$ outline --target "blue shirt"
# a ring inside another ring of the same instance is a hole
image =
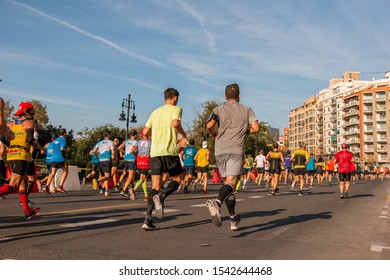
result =
[[[195,162],[194,158],[198,150],[193,146],[188,146],[183,149],[184,162],[184,166],[195,166]]]
[[[52,142],[50,143],[49,143],[46,149],[46,163],[52,163],[53,161],[54,147]]]
[[[53,142],[49,143],[48,148],[50,145],[50,149],[49,154],[51,154],[51,161],[49,162],[64,162],[65,160],[64,156],[63,158],[63,154],[61,151],[61,141],[58,136]]]
[[[284,159],[284,165],[285,169],[290,169],[292,168],[291,155],[286,155]]]
[[[311,171],[315,170],[315,159],[312,157],[310,157],[308,163],[306,167],[306,169]]]

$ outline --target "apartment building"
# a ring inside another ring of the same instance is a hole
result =
[[[367,84],[366,88],[350,95],[344,97],[344,113],[343,117],[344,137],[345,141],[349,144],[351,150],[362,162],[376,162],[380,164],[384,164],[390,161],[390,136],[388,130],[390,126],[390,73],[388,73],[385,79],[373,81]]]
[[[315,138],[316,124],[316,111],[317,97],[313,96],[307,99],[302,106],[292,110],[289,115],[289,130],[287,134],[289,142],[289,148],[292,152],[298,149],[301,142],[305,142],[307,145],[307,151],[314,154],[316,146]]]
[[[377,80],[360,80],[360,72],[347,72],[339,79],[330,79],[329,87],[320,91],[317,96],[310,97],[305,101],[304,105],[290,111],[289,118],[289,149],[294,150],[299,148],[299,143],[303,141],[307,143],[310,152],[313,152],[318,157],[330,158],[339,150],[342,143],[348,143],[351,151],[362,161],[385,163],[390,161],[389,132],[386,132],[390,126],[390,72],[385,73],[385,78]]]

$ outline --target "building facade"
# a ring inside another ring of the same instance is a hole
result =
[[[390,126],[390,72],[385,73],[384,79],[365,81],[360,79],[360,72],[346,72],[341,79],[330,79],[329,87],[320,91],[317,96],[308,98],[304,103],[304,105],[292,110],[289,115],[289,149],[294,150],[298,149],[300,142],[306,142],[309,151],[314,153],[317,157],[330,158],[339,150],[342,143],[347,143],[351,151],[355,154],[357,159],[366,162],[376,162],[383,164],[390,162],[390,134],[387,130]],[[311,112],[314,108],[314,117]],[[314,118],[314,129],[312,122]]]
[[[292,110],[289,115],[289,123],[288,140],[289,148],[292,152],[298,149],[301,142],[305,142],[307,146],[307,152],[315,154],[316,144],[315,139],[316,135],[315,131],[316,127],[317,116],[316,115],[317,97],[313,96],[307,99],[302,106],[299,107]]]

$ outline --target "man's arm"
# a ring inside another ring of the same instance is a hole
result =
[[[182,127],[180,120],[176,119],[173,119],[172,121],[172,125],[180,136],[181,136],[179,140],[179,147],[184,147],[187,141],[187,137],[185,132],[183,128]]]
[[[249,134],[253,134],[258,132],[260,128],[259,129],[259,124],[257,119],[256,121],[252,122],[250,126],[249,133]]]

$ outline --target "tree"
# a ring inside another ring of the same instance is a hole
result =
[[[47,112],[47,106],[43,104],[42,103],[41,101],[37,100],[31,100],[27,102],[33,103],[35,114],[34,118],[37,120],[39,125],[42,126],[46,126],[49,122],[49,118]]]
[[[15,108],[10,102],[10,100],[6,100],[4,104],[5,105],[4,108],[4,112],[5,118],[7,122],[7,123],[11,121],[12,117],[12,112],[13,112]]]

